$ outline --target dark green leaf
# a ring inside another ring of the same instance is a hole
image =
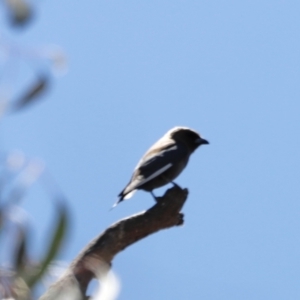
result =
[[[57,207],[55,209],[58,215],[58,219],[55,225],[52,236],[51,241],[48,247],[45,255],[35,274],[34,274],[26,279],[28,286],[31,288],[37,283],[44,274],[52,260],[55,258],[59,251],[67,231],[67,228],[69,223],[68,210],[64,203],[56,203]]]
[[[18,100],[13,103],[12,107],[12,111],[18,111],[37,101],[39,98],[45,91],[49,85],[49,78],[47,75],[43,74],[38,77],[38,78],[36,82],[31,86],[29,88]]]
[[[32,10],[28,3],[26,1],[22,0],[5,0],[7,6],[9,11],[9,16],[10,20],[13,25],[22,26],[24,25],[31,19],[32,15]]]
[[[15,271],[16,269],[17,274],[21,274],[25,269],[26,266],[28,262],[27,257],[28,259],[27,252],[27,247],[28,241],[27,243],[28,237],[28,231],[26,227],[24,226],[19,226],[18,229],[16,242],[15,251],[13,259],[14,260],[13,264]]]

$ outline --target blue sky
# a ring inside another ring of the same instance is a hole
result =
[[[141,191],[112,211],[108,211],[129,179],[132,171],[142,154],[172,126],[182,125],[194,128],[210,141],[210,145],[202,147],[194,153],[188,166],[175,182],[190,190],[189,198],[184,208],[185,226],[160,232],[132,246],[117,256],[113,263],[113,269],[120,277],[122,288],[119,299],[232,299],[300,299],[300,257],[300,187],[299,183],[300,167],[299,137],[300,125],[300,76],[299,1],[117,1],[66,1],[62,3],[58,1],[43,1],[37,4],[36,19],[26,30],[14,32],[6,29],[5,34],[24,47],[37,48],[55,43],[63,49],[67,57],[69,68],[64,76],[54,78],[50,90],[41,102],[31,108],[2,120],[1,133],[2,150],[20,149],[29,157],[42,159],[66,196],[72,211],[72,230],[60,259],[70,262],[87,243],[113,222],[153,206],[152,196]],[[37,183],[24,200],[24,206],[30,213],[35,231],[34,249],[42,248],[53,213],[51,203]],[[30,77],[24,62],[19,69],[22,75],[15,83],[18,88]],[[166,188],[161,188],[155,194],[162,194]],[[2,18],[1,28],[7,23]]]

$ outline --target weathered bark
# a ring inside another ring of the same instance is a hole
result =
[[[102,233],[85,247],[82,251],[74,260],[69,267],[64,275],[55,283],[48,290],[39,300],[64,299],[65,292],[69,293],[72,290],[77,290],[78,297],[70,299],[85,299],[86,290],[89,283],[94,277],[99,277],[94,273],[106,273],[115,255],[130,245],[151,234],[160,230],[183,224],[183,214],[180,212],[187,198],[188,193],[187,189],[182,189],[176,186],[166,191],[164,196],[159,198],[157,203],[148,210],[121,220],[109,227]]]

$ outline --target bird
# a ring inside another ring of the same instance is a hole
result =
[[[189,160],[190,155],[200,146],[209,143],[206,139],[202,138],[196,131],[186,127],[177,126],[171,129],[152,146],[148,150],[140,160],[135,169],[129,182],[120,193],[117,201],[112,208],[116,206],[122,201],[130,198],[136,190],[142,190],[150,192],[157,202],[157,198],[152,191],[155,189],[170,183],[176,186],[178,185],[173,181],[182,171],[186,166]]]

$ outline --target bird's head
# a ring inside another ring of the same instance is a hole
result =
[[[168,136],[176,141],[179,141],[185,143],[191,151],[192,152],[198,148],[200,146],[205,144],[209,144],[209,142],[205,139],[200,136],[200,134],[193,130],[187,127],[176,127],[172,129],[167,133]]]

